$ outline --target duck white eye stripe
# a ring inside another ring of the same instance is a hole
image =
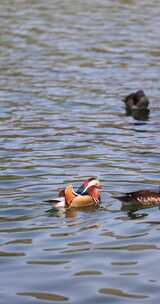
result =
[[[92,180],[92,182],[91,180],[83,191],[82,193],[83,193],[89,188],[92,186],[96,186],[100,184],[101,183],[97,180]]]

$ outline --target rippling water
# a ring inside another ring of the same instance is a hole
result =
[[[121,204],[113,196],[133,190],[149,188],[157,189],[159,185],[160,137],[159,77],[160,59],[159,37],[160,19],[160,1],[112,0],[96,0],[88,1],[78,0],[58,1],[9,0],[0,2],[0,25],[1,29],[0,44],[1,55],[0,60],[0,106],[1,110],[0,131],[0,166],[1,170],[0,183],[0,304],[67,302],[76,303],[158,303],[160,295],[159,288],[160,281],[159,277],[160,241],[159,237],[160,223],[158,208],[143,210],[132,216],[121,210]],[[95,210],[60,212],[47,212],[49,207],[45,200],[56,195],[58,190],[68,183],[73,183],[76,187],[89,175],[97,176],[102,182],[103,209]],[[137,121],[125,115],[122,97],[139,88],[143,89],[149,98],[151,113],[148,121]]]

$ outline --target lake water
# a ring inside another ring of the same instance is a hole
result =
[[[159,30],[160,26],[160,1],[114,0],[63,0],[59,1],[53,0],[8,0],[0,2],[0,71],[0,167],[1,171],[0,182],[0,304],[61,303],[152,303],[158,303],[160,295],[160,272],[159,268],[160,254],[160,210],[156,208],[141,210],[132,216],[121,210],[121,204],[114,196],[137,189],[155,189],[159,188],[160,172],[160,92],[159,86],[160,62]],[[87,176],[96,176],[102,183],[102,208],[95,210],[60,212],[47,212],[50,206],[44,201],[57,195],[58,190],[71,183],[78,187]],[[144,90],[150,101],[150,118],[145,121],[136,120],[132,117],[126,116],[122,97],[140,88]]]

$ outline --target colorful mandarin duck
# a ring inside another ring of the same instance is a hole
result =
[[[136,208],[147,208],[156,206],[160,205],[160,191],[144,190],[138,190],[138,191],[127,193],[123,196],[117,197],[116,198],[123,202],[125,204],[131,204],[134,209],[134,205],[135,207]]]
[[[128,96],[124,97],[123,101],[124,101],[126,109],[126,111],[127,115],[131,115],[136,119],[147,119],[149,115],[149,111],[148,107],[149,105],[149,101],[143,90],[138,90],[137,92],[129,94]]]
[[[69,185],[64,189],[59,192],[59,197],[51,200],[47,201],[54,204],[53,208],[54,207],[59,207],[74,208],[92,206],[98,206],[100,203],[100,195],[97,189],[101,188],[100,183],[98,180],[93,177],[91,177],[84,181],[83,183],[78,189],[76,193],[71,185]]]

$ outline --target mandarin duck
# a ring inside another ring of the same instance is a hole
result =
[[[72,185],[70,185],[66,186],[66,188],[60,191],[58,196],[59,197],[46,201],[54,204],[53,207],[58,208],[58,207],[75,208],[93,206],[98,206],[100,203],[100,195],[97,189],[101,188],[100,183],[98,180],[93,177],[91,177],[84,181],[83,184],[78,188],[79,189],[75,192]]]

